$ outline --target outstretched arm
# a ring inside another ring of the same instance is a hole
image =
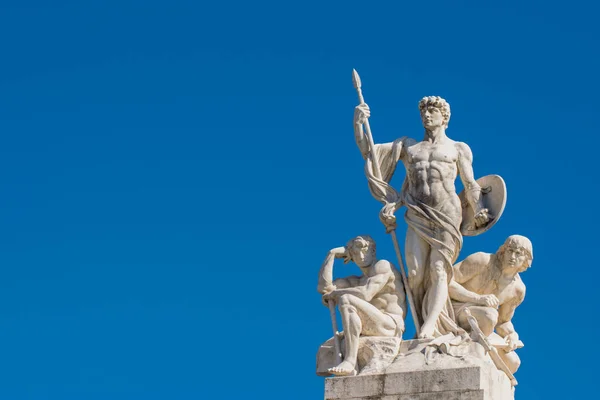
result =
[[[499,314],[498,323],[496,327],[496,330],[499,335],[506,338],[511,335],[514,341],[518,340],[518,335],[516,331],[512,322],[513,317],[516,309],[522,302],[524,297],[524,291],[522,294],[508,302],[500,306],[499,310]]]
[[[477,302],[478,294],[470,291],[461,285],[471,279],[476,273],[476,265],[472,265],[468,257],[463,261],[458,263],[453,266],[454,274],[453,278],[450,282],[449,287],[449,295],[452,300],[463,302]]]
[[[490,254],[479,252],[469,256],[461,262],[453,266],[454,275],[449,285],[449,294],[451,299],[457,301],[467,303],[473,303],[485,306],[493,307],[497,307],[499,302],[495,295],[481,295],[475,292],[466,289],[463,285],[478,275],[485,271],[489,264],[490,260]]]
[[[512,322],[512,318],[517,307],[523,302],[525,294],[525,287],[517,276],[518,281],[514,297],[504,304],[500,305],[498,323],[496,327],[496,331],[501,337],[505,338],[509,348],[505,351],[512,351],[523,346],[522,342],[519,340],[519,336]]]
[[[457,301],[467,303],[471,303],[480,304],[480,300],[481,296],[474,292],[468,290],[454,280],[452,280],[449,285],[449,295],[451,299]]]

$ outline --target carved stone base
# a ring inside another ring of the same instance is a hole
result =
[[[339,377],[327,378],[325,382],[325,400],[331,400],[514,400],[514,392],[509,380],[505,374],[497,369],[478,343],[470,342],[449,349],[441,347],[428,346],[427,340],[410,340],[402,343],[399,350],[400,354],[396,358],[383,372],[368,375],[364,374],[352,377]]]
[[[364,375],[383,372],[392,362],[399,352],[400,346],[402,342],[400,338],[390,337],[359,337],[359,347],[357,363],[358,363],[358,375]],[[317,375],[324,376],[331,376],[326,370],[336,366],[335,359],[335,354],[333,338],[331,338],[321,346],[317,354]],[[342,339],[341,344],[344,349],[344,342]]]

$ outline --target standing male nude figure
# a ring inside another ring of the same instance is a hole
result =
[[[408,227],[405,243],[409,285],[413,294],[417,316],[421,326],[419,338],[430,338],[451,332],[456,333],[462,331],[456,323],[448,295],[448,286],[452,277],[452,265],[458,256],[462,243],[460,228],[462,217],[461,203],[455,188],[455,180],[459,174],[465,187],[467,200],[475,215],[475,229],[487,224],[492,217],[481,204],[481,189],[475,180],[472,167],[472,152],[465,143],[455,141],[447,137],[445,132],[450,118],[450,106],[444,99],[436,96],[422,98],[419,104],[420,114],[426,132],[421,142],[404,137],[392,143],[375,145],[384,181],[372,176],[367,166],[367,175],[373,192],[373,186],[385,185],[391,178],[400,159],[406,168],[406,178],[397,203],[387,204],[382,211],[382,221],[388,226],[395,223],[394,212],[403,205],[407,207],[405,217]],[[369,107],[363,103],[355,108],[354,120],[355,140],[368,166],[371,159],[368,141],[361,127],[370,116]]]

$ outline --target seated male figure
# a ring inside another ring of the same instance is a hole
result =
[[[344,360],[339,365],[328,370],[333,375],[349,375],[355,372],[357,360],[359,341],[359,336],[375,336],[400,337],[405,329],[404,318],[406,313],[405,294],[400,274],[390,262],[385,260],[377,260],[375,241],[369,236],[359,236],[350,240],[345,247],[340,247],[330,250],[321,268],[318,287],[318,291],[323,294],[323,301],[326,305],[332,299],[338,306],[342,319],[345,342]],[[335,258],[343,258],[345,262],[353,261],[362,271],[363,275],[332,280],[333,265]]]

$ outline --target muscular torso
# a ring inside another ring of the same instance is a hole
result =
[[[371,304],[381,311],[402,317],[406,314],[405,294],[400,274],[393,266],[385,284],[374,296],[369,302]],[[348,277],[337,280],[334,284],[344,287],[350,287],[365,286],[367,282],[375,273],[375,268],[371,267],[365,275]],[[340,285],[340,280],[345,282]]]
[[[405,315],[405,296],[400,274],[393,268],[393,276],[391,276],[385,286],[373,298],[370,303],[382,311],[402,317]],[[364,282],[366,283],[367,277],[363,276]]]
[[[482,272],[476,275],[468,281],[461,284],[464,288],[472,292],[482,295],[495,295],[498,299],[501,305],[509,302],[518,300],[524,298],[525,286],[518,274],[512,279],[505,278],[495,266],[490,262]]]
[[[407,171],[408,193],[414,198],[432,207],[437,208],[444,206],[453,210],[452,214],[460,213],[460,201],[456,193],[455,183],[458,173],[457,163],[459,155],[456,143],[449,138],[440,143],[432,143],[425,141],[416,143],[412,140],[408,141],[402,155],[402,160]]]

